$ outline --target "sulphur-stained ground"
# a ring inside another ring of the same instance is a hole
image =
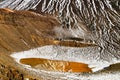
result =
[[[79,63],[70,62],[58,61],[43,59],[33,58],[25,59],[21,59],[21,64],[17,63],[10,55],[15,52],[19,52],[35,48],[42,46],[49,45],[59,45],[75,47],[75,46],[80,47],[92,46],[96,46],[95,44],[87,43],[79,43],[77,40],[76,42],[72,41],[62,41],[58,39],[56,39],[56,33],[54,30],[55,27],[59,27],[60,25],[59,21],[55,18],[54,17],[49,15],[43,16],[39,14],[34,13],[29,11],[15,11],[7,9],[0,9],[0,80],[28,80],[28,78],[43,80],[79,80],[77,79],[84,80],[103,80],[102,78],[104,78],[104,80],[119,80],[120,79],[119,74],[120,76],[120,64],[114,64],[109,67],[105,68],[104,70],[93,73],[91,71],[88,67],[87,64],[82,64],[82,65],[86,66],[82,68],[90,70],[88,72],[90,73],[79,73],[78,72],[78,71],[81,72],[79,69],[77,72],[77,73],[71,73],[72,72],[67,71],[67,69],[71,68],[74,70],[73,72],[77,70],[81,64]],[[49,71],[40,70],[42,67],[48,70]],[[64,67],[65,72],[58,72],[56,71],[62,71],[63,67]],[[64,64],[65,66],[57,66],[60,64]],[[62,69],[58,68],[54,69],[56,67],[62,67]],[[54,66],[52,68],[51,70],[50,66]],[[77,66],[77,67],[75,66],[76,64]],[[41,66],[36,66],[39,65]]]

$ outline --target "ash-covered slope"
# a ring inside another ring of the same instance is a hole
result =
[[[8,0],[10,1],[6,0],[1,0],[0,3],[0,8],[8,8],[18,10],[22,10],[35,9],[35,8],[39,3],[41,0]]]

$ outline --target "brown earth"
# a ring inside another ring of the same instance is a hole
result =
[[[54,26],[58,26],[59,25],[58,21],[54,18],[52,18],[49,16],[45,17],[40,15],[41,16],[35,15],[34,14],[34,13],[26,11],[14,11],[14,12],[6,10],[7,9],[1,9],[0,12],[0,45],[1,49],[0,51],[5,52],[3,51],[16,52],[21,51],[33,48],[40,46],[46,45],[49,44],[49,41],[51,37],[55,35],[52,31],[52,30]],[[52,36],[50,35],[53,34]]]

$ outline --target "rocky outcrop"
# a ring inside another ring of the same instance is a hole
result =
[[[4,64],[1,64],[0,62],[0,80],[24,80],[24,75],[22,74],[17,70],[11,67]]]

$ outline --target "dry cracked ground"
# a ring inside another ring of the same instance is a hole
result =
[[[14,52],[18,52],[27,50],[38,47],[46,45],[57,45],[70,46],[74,47],[76,46],[78,47],[94,46],[96,45],[90,44],[77,43],[73,41],[62,41],[58,39],[56,39],[57,34],[56,33],[53,29],[55,27],[59,27],[60,25],[59,21],[53,16],[48,15],[42,16],[44,15],[37,14],[33,12],[27,11],[15,11],[8,9],[0,9],[0,80],[28,80],[28,78],[32,80],[36,80],[34,79],[45,80],[42,78],[46,76],[41,74],[43,73],[38,74],[30,71],[20,65],[12,58],[9,56]],[[34,59],[23,59],[22,58],[21,63],[30,65],[33,67],[38,64],[42,64],[39,67],[52,71],[64,71],[67,72],[67,69],[71,68],[73,71],[78,72],[90,72],[90,73],[87,74],[98,74],[110,72],[116,72],[120,71],[120,64],[116,64],[112,65],[104,70],[95,73],[91,73],[91,68],[88,68],[87,64],[81,63],[67,62],[61,61],[57,61],[42,59],[37,59],[32,58]],[[60,66],[57,65],[64,64],[65,66],[64,70],[61,70],[64,68]],[[77,70],[75,69],[80,68],[81,66],[82,70]],[[50,67],[52,64],[53,68],[51,69]],[[71,66],[67,66],[68,63]],[[52,78],[49,79],[53,80]],[[77,66],[77,67],[75,66],[76,64]],[[43,76],[40,76],[41,75]]]

